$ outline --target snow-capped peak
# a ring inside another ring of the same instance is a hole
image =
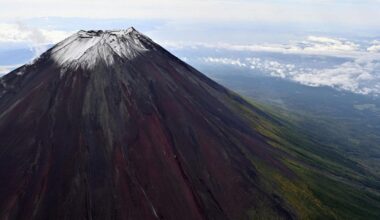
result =
[[[100,30],[96,31],[93,30],[89,31],[80,31],[61,42],[51,49],[51,53],[52,57],[57,64],[61,65],[79,67],[77,66],[89,67],[93,66],[99,61],[104,61],[108,66],[114,62],[115,56],[125,59],[132,59],[152,48],[153,42],[147,37],[137,31],[133,27],[123,30],[110,30],[104,31]]]

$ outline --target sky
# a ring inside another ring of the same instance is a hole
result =
[[[315,69],[291,71],[285,68],[293,63],[281,65],[264,60],[256,60],[257,57],[245,57],[207,56],[203,57],[204,62],[252,66],[253,61],[264,62],[257,67],[272,65],[280,71],[269,71],[269,75],[288,79],[312,86],[326,85],[331,86],[339,86],[344,89],[361,93],[380,92],[380,21],[379,16],[380,0],[268,0],[264,1],[248,0],[143,0],[137,1],[125,0],[0,0],[0,60],[0,75],[22,64],[25,60],[6,62],[8,51],[27,50],[36,57],[52,45],[81,29],[124,29],[133,26],[173,52],[208,49],[241,52],[266,52],[282,54],[295,54],[305,56],[330,56],[350,59],[349,63],[342,63],[329,69]]]
[[[307,34],[318,34],[351,37],[375,37],[380,36],[380,19],[376,19],[380,10],[380,0],[268,0],[264,1],[250,0],[132,0],[0,0],[0,40],[17,26],[18,29],[36,28],[41,30],[48,37],[44,41],[56,41],[70,33],[79,29],[119,29],[133,26],[148,33],[159,40],[210,41],[237,41],[249,43],[255,42],[287,40]],[[66,33],[62,32],[49,33],[53,31],[66,31]]]
[[[250,0],[163,0],[159,1],[153,0],[141,0],[137,1],[125,0],[10,0],[1,0],[0,17],[4,19],[44,17],[56,16],[61,17],[120,18],[187,20],[216,21],[220,22],[229,21],[264,22],[313,22],[376,26],[380,25],[375,19],[379,10],[379,0],[269,0],[264,1]]]

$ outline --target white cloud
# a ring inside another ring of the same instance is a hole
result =
[[[293,75],[295,67],[295,65],[293,64],[284,64],[277,61],[258,58],[252,57],[254,58],[246,58],[245,60],[248,64],[251,69],[256,70],[262,71],[271,75],[271,76],[283,78],[287,78],[287,74]]]
[[[366,63],[361,63],[357,61],[347,62],[330,69],[313,69],[301,71],[294,75],[289,78],[303,84],[311,86],[328,86],[357,93],[364,94],[380,94],[379,86],[380,86],[380,62],[369,61]]]
[[[46,50],[48,45],[56,43],[62,40],[71,34],[70,32],[61,31],[55,30],[50,30],[34,28],[28,26],[20,22],[14,24],[0,23],[0,42],[5,43],[25,43],[29,45],[35,52],[35,57],[39,56],[42,53]]]
[[[313,36],[309,36],[308,38],[308,42],[306,42],[306,46],[302,49],[305,51],[326,52],[333,52],[337,53],[346,52],[351,52],[356,51],[359,49],[359,45],[356,44],[352,42],[346,40],[333,38],[323,37]]]
[[[373,41],[371,46],[367,48],[368,53],[369,52],[376,53],[380,53],[380,41],[374,40],[376,41]]]
[[[180,49],[189,48],[193,49],[200,48],[205,48],[220,49],[236,51],[268,52],[280,53],[299,54],[322,55],[327,55],[343,57],[352,57],[361,56],[362,53],[367,51],[362,50],[359,45],[353,42],[347,40],[334,38],[322,37],[314,36],[310,36],[306,39],[308,40],[286,43],[288,44],[272,44],[268,43],[258,44],[241,44],[219,43],[189,42],[163,42],[163,45],[169,48],[174,49]]]
[[[202,60],[207,63],[215,63],[229,65],[237,66],[241,67],[245,67],[246,65],[246,64],[241,62],[240,59],[223,58],[222,58],[207,57]]]
[[[309,36],[308,39],[309,41],[321,43],[336,44],[341,44],[341,41],[337,40],[337,39],[325,37],[317,36]]]
[[[251,69],[273,77],[278,77],[294,81],[305,85],[317,87],[322,86],[329,86],[341,90],[350,91],[355,93],[364,94],[380,95],[380,59],[371,57],[366,57],[358,58],[327,68],[309,68],[301,67],[291,63],[285,63],[271,59],[255,57],[251,57],[243,59],[235,59],[219,57],[206,57],[201,59],[207,63],[213,63],[233,65],[238,67]]]
[[[380,45],[373,45],[367,49],[369,52],[380,52]]]
[[[51,30],[32,28],[25,25],[19,22],[14,24],[4,23],[0,23],[0,42],[32,42],[37,44],[41,44],[56,43],[62,40],[70,34],[70,32],[61,31],[55,30]]]

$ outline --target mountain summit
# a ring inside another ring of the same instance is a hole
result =
[[[115,54],[118,58],[130,60],[147,51],[157,49],[157,46],[147,37],[143,35],[132,27],[126,30],[110,31],[80,31],[55,46],[51,51],[52,58],[59,64],[68,66],[84,65],[88,67],[94,66],[100,60],[108,65],[112,65],[115,61]]]
[[[0,219],[7,219],[174,219],[289,219],[319,217],[324,219],[340,215],[341,209],[329,204],[330,198],[305,176],[316,172],[313,164],[309,162],[320,156],[300,160],[301,156],[309,155],[307,149],[300,150],[281,137],[278,128],[284,126],[283,122],[247,102],[239,96],[216,83],[171,54],[134,28],[118,31],[81,31],[61,42],[43,54],[33,64],[22,66],[0,79]],[[357,167],[348,162],[343,161],[351,167]]]

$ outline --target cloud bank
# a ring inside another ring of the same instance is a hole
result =
[[[0,23],[0,42],[32,42],[38,44],[56,43],[62,40],[70,34],[70,32],[61,31],[35,28],[30,27],[20,22],[16,23]]]
[[[252,57],[243,59],[236,59],[216,57],[202,57],[203,62],[208,63],[226,65],[231,65],[243,68],[248,68],[254,71],[262,73],[272,77],[278,77],[300,83],[304,85],[316,87],[323,86],[327,86],[335,88],[339,90],[349,91],[355,93],[367,95],[380,95],[380,60],[374,59],[356,59],[328,68],[307,68],[298,66],[292,63],[285,63],[274,60],[256,57]]]
[[[356,57],[368,52],[378,52],[377,50],[380,45],[377,41],[374,41],[372,46],[368,48],[362,48],[359,44],[344,39],[327,37],[313,36],[308,36],[305,40],[279,44],[268,43],[256,44],[235,44],[219,42],[220,43],[191,42],[162,42],[163,45],[174,50],[187,49],[185,48],[196,49],[208,48],[211,49],[217,49],[246,52],[268,52],[290,54],[321,55],[335,56],[344,57]]]
[[[316,65],[309,65],[306,60],[306,66],[301,62],[284,61],[276,58],[276,56],[254,56],[241,58],[229,57],[202,57],[201,61],[208,64],[229,65],[241,68],[245,68],[257,72],[263,73],[272,77],[277,77],[294,81],[309,86],[327,86],[346,91],[368,95],[380,95],[380,41],[372,41],[369,46],[359,44],[343,39],[315,36],[309,36],[304,41],[292,42],[288,44],[254,45],[206,44],[197,44],[197,48],[204,47],[219,50],[249,52],[265,52],[285,54],[295,54],[301,57],[305,55],[316,57],[324,56],[324,59],[345,58],[331,66],[318,65],[318,60]]]
[[[4,23],[0,23],[0,43],[23,43],[30,46],[35,52],[35,57],[39,56],[42,53],[47,49],[48,45],[56,43],[62,40],[71,34],[70,32],[54,30],[42,29],[31,27],[26,25],[21,22],[18,22],[13,24]]]

